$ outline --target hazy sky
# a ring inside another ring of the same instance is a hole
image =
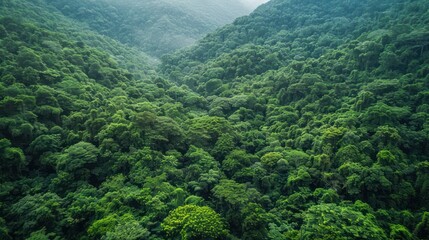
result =
[[[263,3],[267,2],[269,0],[241,0],[242,2],[250,7],[255,8]]]

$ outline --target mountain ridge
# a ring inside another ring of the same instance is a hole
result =
[[[205,1],[185,1],[181,0],[171,1],[141,1],[129,0],[120,2],[107,0],[95,2],[83,1],[71,3],[66,1],[58,0],[49,0],[48,2],[69,17],[87,24],[94,30],[107,35],[123,43],[138,47],[157,58],[164,54],[192,44],[208,32],[222,25],[232,21],[237,17],[251,12],[238,1],[221,2]]]

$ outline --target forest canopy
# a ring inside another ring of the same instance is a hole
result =
[[[0,239],[11,239],[107,239],[149,240],[172,239],[262,239],[429,239],[429,3],[424,0],[322,0],[271,0],[250,14],[212,32],[193,46],[163,56],[158,65],[132,41],[125,45],[103,31],[106,23],[123,24],[125,28],[134,26],[132,22],[98,21],[87,16],[114,11],[97,1],[80,1],[64,3],[56,0],[18,1],[4,0],[0,5]],[[92,14],[80,16],[75,8]]]

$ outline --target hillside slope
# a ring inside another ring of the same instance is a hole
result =
[[[93,30],[111,37],[129,45],[138,47],[154,56],[160,57],[162,55],[190,45],[208,33],[219,27],[231,22],[236,18],[248,14],[250,9],[237,0],[223,0],[219,1],[197,0],[156,0],[148,0],[144,1],[136,0],[117,1],[113,0],[89,1],[85,0],[73,1],[73,2],[61,0],[48,0],[48,2],[68,16],[78,21],[88,24]]]
[[[51,31],[66,34],[66,37],[72,40],[82,42],[90,46],[106,52],[112,56],[118,63],[124,67],[149,71],[153,69],[154,61],[145,53],[137,49],[126,46],[113,39],[99,34],[91,30],[86,26],[71,19],[65,16],[59,11],[47,4],[45,0],[38,0],[32,1],[26,0],[20,1],[10,0],[0,1],[0,15],[12,18],[18,20],[31,23],[35,25]]]
[[[91,31],[80,24],[72,21],[41,1],[8,1],[0,2],[0,186],[0,239],[98,239],[106,233],[89,227],[105,209],[107,214],[120,214],[129,226],[139,228],[132,233],[127,229],[128,234],[141,238],[148,235],[147,221],[156,221],[158,212],[142,223],[140,217],[144,212],[136,213],[136,221],[129,213],[134,211],[122,204],[123,213],[107,208],[107,202],[98,204],[98,199],[105,193],[111,194],[113,189],[103,190],[101,183],[120,176],[123,170],[129,173],[131,167],[136,180],[126,192],[135,191],[137,199],[145,196],[152,199],[152,192],[141,193],[137,186],[144,183],[147,176],[142,175],[146,166],[137,166],[142,156],[151,152],[159,158],[166,149],[184,150],[183,131],[176,121],[182,122],[202,110],[197,106],[205,100],[186,88],[179,88],[155,74],[144,54]],[[173,99],[168,95],[174,90],[176,98],[179,93],[182,100]],[[119,231],[112,240],[124,235]],[[170,186],[166,191],[173,196]]]
[[[196,90],[209,101],[209,116],[226,118],[241,135],[236,147],[259,157],[261,161],[242,163],[232,162],[228,156],[222,162],[222,168],[227,177],[239,183],[249,184],[268,196],[271,201],[269,207],[260,203],[278,222],[260,219],[258,230],[236,230],[237,235],[251,239],[263,239],[260,234],[267,232],[276,239],[329,239],[336,236],[363,237],[362,232],[352,236],[351,231],[361,231],[353,225],[343,225],[345,220],[334,213],[351,207],[375,217],[386,234],[376,234],[369,239],[395,238],[399,225],[405,235],[411,237],[413,230],[416,237],[426,239],[421,227],[427,219],[428,202],[427,171],[429,156],[429,121],[427,95],[429,87],[428,71],[429,55],[428,14],[429,4],[425,1],[343,1],[331,0],[321,1],[273,0],[258,9],[248,17],[244,17],[204,38],[197,46],[165,57],[161,69],[172,80]],[[243,223],[245,216],[237,221],[237,216],[223,207],[218,207],[234,229],[246,229]],[[415,214],[413,220],[403,222],[410,210]],[[239,206],[243,214],[248,206],[244,204]],[[337,226],[330,226],[329,221],[337,222]],[[409,225],[421,221],[421,225]]]
[[[272,0],[247,17],[243,17],[209,35],[195,46],[164,57],[158,72],[139,60],[140,52],[92,31],[81,22],[72,20],[42,0],[7,0],[0,3],[0,239],[127,239],[131,240],[146,239],[274,239],[427,239],[429,215],[429,3],[424,0],[348,0]],[[100,4],[100,12],[115,12],[104,9]]]

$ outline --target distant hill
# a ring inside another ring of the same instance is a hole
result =
[[[117,62],[124,67],[136,69],[150,69],[149,65],[153,65],[153,59],[141,50],[127,46],[118,41],[91,30],[87,25],[71,19],[64,15],[54,7],[46,3],[46,0],[25,0],[19,1],[8,0],[4,1],[0,1],[0,16],[12,18],[20,22],[29,23],[50,31],[64,34],[73,41],[80,41],[90,46],[107,53],[114,57]]]
[[[219,27],[231,22],[236,18],[250,13],[251,7],[242,3],[237,0],[223,0],[219,1],[201,0],[148,0],[144,1],[134,0],[126,0],[122,1],[108,0],[91,1],[83,0],[72,1],[62,0],[47,0],[47,2],[59,9],[63,14],[76,20],[87,24],[94,30],[130,45],[139,47],[144,51],[154,56],[158,57],[162,55],[190,45],[208,33]]]

